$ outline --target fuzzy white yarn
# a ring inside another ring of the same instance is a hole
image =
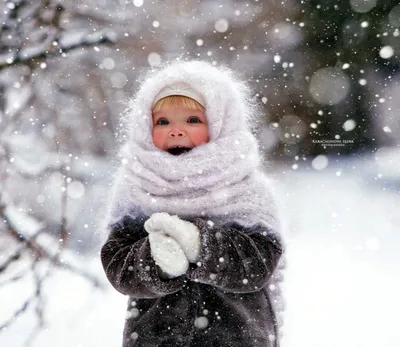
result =
[[[250,129],[250,121],[255,109],[250,101],[250,92],[247,86],[239,80],[231,69],[222,66],[218,68],[204,61],[186,61],[172,63],[146,76],[139,91],[131,103],[127,118],[127,140],[121,148],[119,155],[125,163],[120,169],[116,178],[113,195],[109,208],[111,222],[117,221],[127,213],[134,217],[140,214],[149,215],[158,212],[165,212],[183,217],[203,216],[219,223],[236,222],[246,227],[262,222],[272,232],[279,232],[280,225],[268,178],[259,170],[260,160],[258,144]],[[152,138],[152,120],[151,107],[154,98],[164,87],[176,83],[185,83],[202,95],[206,102],[206,114],[209,126],[210,141],[178,156],[172,155],[155,147]]]

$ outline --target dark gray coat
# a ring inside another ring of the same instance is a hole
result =
[[[202,246],[199,263],[192,264],[185,275],[170,279],[164,278],[151,256],[149,240],[143,226],[147,217],[133,219],[126,215],[121,221],[110,226],[110,235],[101,250],[101,259],[107,277],[116,290],[129,296],[126,321],[122,347],[279,347],[278,322],[266,286],[274,271],[283,252],[283,248],[281,240],[266,233],[265,227],[258,227],[248,230],[234,223],[220,227],[210,225],[206,219],[198,218],[191,220],[200,230]]]

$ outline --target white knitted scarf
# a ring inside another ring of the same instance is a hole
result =
[[[132,102],[126,116],[126,140],[118,154],[124,165],[118,171],[109,208],[109,222],[117,221],[128,213],[134,218],[140,214],[148,216],[155,212],[165,212],[183,217],[203,216],[217,223],[236,222],[246,227],[262,223],[273,233],[279,232],[279,220],[274,200],[271,191],[270,180],[259,170],[260,158],[258,144],[248,125],[251,116],[256,110],[249,101],[250,95],[248,87],[236,77],[232,70],[222,66],[218,68],[202,61],[173,62],[157,71],[148,73],[136,97]],[[151,133],[152,125],[151,104],[155,96],[162,88],[175,82],[184,82],[203,95],[207,103],[206,111],[209,127],[210,141],[180,155],[175,156],[154,146]]]
[[[138,205],[143,213],[148,216],[155,212],[161,211],[185,217],[203,216],[221,223],[234,221],[244,226],[251,226],[258,223],[263,223],[271,230],[275,230],[277,226],[276,212],[265,176],[257,170],[258,162],[258,151],[256,142],[253,136],[247,132],[241,131],[213,142],[196,147],[189,152],[176,156],[172,155],[167,152],[157,151],[151,155],[137,144],[131,144],[130,151],[125,156],[128,160],[125,169],[126,176],[125,189],[131,197],[127,202]]]

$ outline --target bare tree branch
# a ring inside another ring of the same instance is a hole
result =
[[[36,238],[45,231],[42,229],[31,237],[28,237],[14,228],[11,221],[4,212],[5,206],[0,204],[0,217],[3,218],[8,226],[8,233],[16,240],[21,243],[20,247],[0,268],[0,272],[4,271],[14,260],[19,258],[23,248],[28,249],[34,257],[30,272],[34,274],[35,280],[35,292],[27,299],[23,303],[12,315],[12,316],[0,325],[0,331],[10,326],[18,317],[24,313],[33,302],[36,302],[36,306],[35,311],[38,317],[37,326],[28,337],[26,344],[27,347],[33,337],[44,326],[42,287],[43,281],[50,275],[50,270],[53,266],[59,268],[69,271],[83,277],[90,282],[96,288],[104,289],[102,284],[95,276],[60,259],[60,249],[53,255],[36,242]],[[49,261],[49,266],[45,274],[41,277],[35,270],[37,264],[45,260]],[[15,276],[10,280],[18,280],[22,278],[21,274],[19,276]]]
[[[53,255],[40,245],[36,242],[34,238],[30,238],[18,231],[12,226],[12,222],[4,211],[6,206],[0,206],[0,217],[4,219],[4,220],[8,226],[8,234],[12,236],[16,240],[19,242],[24,242],[27,248],[35,258],[40,259],[45,259],[50,261],[52,265],[69,271],[77,274],[83,277],[93,284],[94,287],[103,289],[103,286],[99,280],[93,275],[81,269],[76,268],[73,266],[65,262],[60,260],[60,253],[56,251],[54,255]]]
[[[14,262],[20,259],[20,258],[23,248],[21,247],[13,254],[1,265],[0,266],[0,273],[6,270],[9,265]]]
[[[1,55],[0,56],[0,71],[3,69],[18,65],[31,63],[37,59],[47,59],[58,55],[62,55],[74,49],[94,46],[102,44],[112,44],[116,42],[116,36],[114,32],[109,30],[103,30],[94,34],[89,32],[87,32],[74,38],[65,36],[67,35],[55,37],[51,44],[46,43],[45,45],[37,46],[34,48],[28,48]]]
[[[17,311],[15,311],[13,315],[3,323],[0,326],[0,332],[4,329],[8,328],[17,318],[25,312],[32,302],[33,294],[32,296],[25,300],[24,302]]]
[[[39,263],[39,259],[35,259],[31,266],[31,271],[34,275],[35,279],[35,290],[29,298],[12,314],[10,318],[0,325],[0,332],[4,329],[8,328],[10,325],[16,321],[18,317],[22,315],[32,304],[36,302],[35,311],[38,317],[36,329],[33,329],[28,336],[24,345],[25,346],[29,346],[39,331],[45,324],[43,314],[43,304],[42,288],[44,280],[49,277],[50,270],[48,267],[46,273],[41,277],[36,269],[37,264]]]
[[[44,0],[33,3],[28,2],[24,0],[14,0],[8,2],[8,8],[6,18],[1,25],[0,33],[10,33],[15,39],[6,45],[0,55],[0,70],[22,64],[33,66],[36,60],[44,60],[59,55],[65,56],[70,51],[79,48],[89,47],[102,44],[111,44],[116,42],[116,33],[109,29],[105,29],[97,31],[87,30],[79,33],[62,30],[61,19],[64,13],[68,13],[60,3],[53,3],[49,0]],[[22,26],[24,22],[35,23],[35,30],[45,37],[32,43],[28,41],[23,37]],[[18,46],[10,46],[13,42],[17,42]]]
[[[0,158],[0,218],[2,222],[2,238],[6,237],[15,240],[17,245],[0,264],[0,274],[3,280],[0,286],[29,278],[35,288],[27,299],[21,298],[14,311],[9,318],[0,323],[0,332],[8,327],[27,311],[33,309],[37,319],[35,328],[28,334],[25,346],[29,346],[45,323],[44,317],[45,299],[43,295],[43,282],[49,278],[53,271],[64,270],[85,278],[93,287],[103,289],[103,283],[94,275],[74,265],[73,258],[65,260],[68,251],[64,250],[70,233],[67,217],[68,200],[67,195],[68,183],[67,179],[70,173],[66,168],[66,155],[61,151],[66,150],[68,135],[63,134],[57,116],[54,121],[57,132],[55,139],[57,153],[49,153],[59,157],[50,162],[55,157],[49,157],[49,162],[45,162],[43,167],[39,166],[40,175],[28,173],[10,165],[14,154],[7,136],[17,132],[25,119],[21,119],[25,114],[31,117],[36,112],[37,96],[34,91],[11,116],[5,117],[7,102],[18,96],[14,91],[8,94],[6,88],[14,88],[17,80],[24,81],[27,75],[37,74],[42,62],[55,57],[65,57],[72,51],[96,46],[115,43],[117,38],[115,32],[109,29],[96,30],[91,25],[94,19],[87,16],[87,28],[77,29],[71,20],[78,19],[78,26],[84,18],[83,13],[75,13],[73,7],[66,9],[65,4],[59,0],[7,0],[0,21],[0,74],[8,69],[12,72],[10,76],[16,76],[14,81],[8,77],[1,80],[0,88]],[[33,227],[21,228],[13,212],[13,208],[7,204],[12,201],[4,192],[8,177],[18,178],[18,176],[35,179],[53,171],[59,171],[63,178],[63,191],[61,195],[61,219],[59,224],[60,230],[50,230],[33,219],[29,220],[33,215],[26,217]],[[97,18],[97,23],[106,22],[105,18]],[[28,260],[19,267],[15,266],[21,263],[21,259]],[[45,273],[39,264],[46,264]],[[29,67],[22,69],[13,69],[16,67]],[[66,26],[75,28],[67,31]],[[30,275],[34,275],[32,281]]]

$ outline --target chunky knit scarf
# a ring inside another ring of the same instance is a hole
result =
[[[127,163],[125,167],[126,180],[124,186],[125,196],[123,202],[127,203],[126,209],[133,205],[138,205],[143,213],[148,216],[155,212],[166,212],[184,217],[204,216],[219,223],[223,223],[235,221],[244,226],[250,227],[255,224],[264,223],[272,233],[278,229],[275,206],[273,202],[266,177],[258,169],[258,153],[257,144],[253,136],[245,131],[239,131],[235,133],[207,144],[196,147],[190,151],[178,156],[171,155],[167,152],[157,151],[151,154],[136,143],[131,144],[129,148],[125,147]]]
[[[203,216],[219,223],[236,222],[247,227],[260,223],[264,224],[271,233],[279,233],[279,220],[271,189],[270,181],[260,170],[260,155],[257,141],[250,130],[249,121],[256,109],[250,102],[250,89],[236,77],[232,70],[225,67],[217,68],[208,63],[200,61],[173,62],[172,64],[147,75],[129,110],[125,116],[126,126],[125,142],[121,148],[119,156],[123,164],[117,174],[114,187],[113,197],[109,207],[110,219],[116,221],[128,213],[134,217],[140,214],[149,215],[155,212],[166,212],[183,217]],[[183,82],[203,95],[206,102],[206,114],[209,125],[210,141],[176,157],[155,147],[152,140],[152,124],[151,105],[154,98],[162,88],[175,82]]]

